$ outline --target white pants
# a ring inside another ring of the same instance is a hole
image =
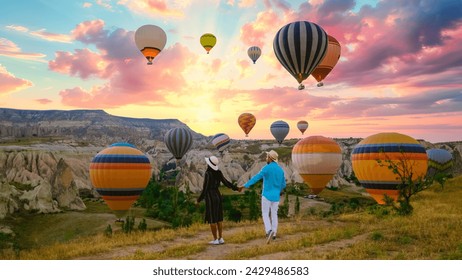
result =
[[[270,201],[263,196],[262,197],[261,203],[262,211],[262,216],[266,233],[267,233],[271,230],[272,230],[274,235],[276,235],[278,226],[278,218],[277,214],[278,210],[279,202],[274,202]],[[271,215],[271,221],[270,218],[270,213]]]

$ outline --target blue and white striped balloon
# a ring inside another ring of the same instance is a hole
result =
[[[270,130],[272,134],[279,144],[281,144],[287,135],[288,135],[290,128],[287,122],[280,120],[273,122],[270,127]]]
[[[255,65],[255,63],[261,55],[261,49],[257,46],[253,46],[249,48],[247,52],[249,57],[253,62]]]
[[[219,152],[222,153],[230,143],[230,139],[229,136],[223,133],[218,133],[213,137],[211,141],[212,143]]]
[[[276,56],[282,65],[300,84],[299,89],[303,89],[304,87],[302,83],[315,69],[327,53],[328,43],[328,37],[326,32],[321,27],[314,23],[306,21],[297,21],[283,26],[276,34],[273,41],[273,48]]]

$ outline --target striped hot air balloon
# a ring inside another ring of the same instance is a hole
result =
[[[327,33],[319,26],[314,23],[306,21],[297,21],[283,26],[277,33],[273,41],[273,47],[276,57],[282,65],[299,83],[299,88],[300,90],[304,88],[303,82],[313,71],[319,64],[327,53],[328,41]]]
[[[290,128],[287,122],[280,120],[273,122],[270,127],[270,130],[272,134],[279,144],[281,144],[287,135],[288,135]]]
[[[153,25],[144,25],[136,30],[134,38],[135,38],[135,42],[138,48],[148,61],[147,65],[152,65],[153,60],[162,50],[165,47],[167,39],[166,33],[160,27]]]
[[[249,48],[247,52],[249,57],[253,62],[255,65],[255,63],[261,55],[261,49],[257,46],[253,46]]]
[[[211,141],[212,143],[219,152],[222,153],[230,143],[230,139],[228,135],[223,133],[218,133],[213,137]]]
[[[207,52],[208,55],[209,53],[209,52],[215,45],[217,41],[216,36],[210,33],[204,33],[200,38],[200,42],[203,47]]]
[[[256,119],[254,115],[250,113],[242,113],[238,118],[238,123],[241,128],[244,132],[246,137],[248,137],[248,134],[256,124]]]
[[[307,121],[303,120],[299,121],[297,124],[297,128],[302,132],[302,136],[306,130],[307,130],[309,125]]]
[[[164,142],[169,150],[177,161],[177,167],[179,162],[186,152],[191,148],[193,141],[192,133],[188,128],[182,127],[172,128],[165,134],[164,138]]]
[[[391,132],[389,133],[380,133],[372,135],[364,139],[356,145],[352,152],[352,165],[354,173],[361,184],[372,197],[380,204],[385,204],[384,195],[387,195],[397,201],[399,194],[398,186],[401,182],[399,176],[390,169],[385,161],[389,160],[394,164],[408,168],[412,174],[412,181],[426,175],[428,158],[424,147],[419,144],[416,140],[409,136],[398,133]]]
[[[341,47],[339,42],[333,37],[328,34],[328,45],[327,52],[325,56],[318,66],[314,69],[311,75],[318,81],[318,87],[323,85],[323,81],[332,70],[335,66],[340,58],[341,52]]]
[[[97,154],[92,160],[90,166],[90,177],[92,185],[102,197],[110,209],[114,211],[117,217],[120,218],[130,209],[132,205],[139,197],[149,182],[151,175],[151,165],[149,160],[146,155],[132,145],[127,143],[115,143]]]
[[[448,151],[444,149],[430,149],[426,151],[428,158],[428,165],[427,176],[433,176],[439,173],[449,173],[453,165],[453,159],[452,154]]]
[[[300,140],[295,144],[292,150],[292,162],[295,168],[303,179],[305,183],[309,186],[312,194],[317,195],[323,190],[336,173],[342,162],[342,152],[340,147],[334,140],[321,136],[311,136]]]

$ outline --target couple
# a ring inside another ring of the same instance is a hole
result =
[[[219,160],[214,156],[205,159],[208,166],[204,176],[204,180],[203,189],[199,197],[196,202],[197,204],[204,199],[206,205],[205,222],[209,223],[211,228],[212,233],[214,240],[208,243],[214,245],[224,244],[224,240],[222,236],[223,224],[223,215],[222,198],[218,188],[221,182],[227,187],[240,192],[245,188],[248,188],[257,182],[263,179],[263,186],[261,206],[264,225],[267,239],[267,243],[276,238],[278,223],[278,218],[277,213],[279,204],[280,194],[285,187],[286,183],[283,169],[278,164],[278,154],[273,150],[266,152],[266,159],[267,165],[262,168],[259,173],[254,176],[246,183],[242,186],[236,187],[225,178],[218,167]]]

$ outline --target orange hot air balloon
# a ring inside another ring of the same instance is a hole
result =
[[[90,177],[92,185],[102,197],[110,209],[114,211],[117,217],[120,218],[130,209],[132,205],[139,197],[147,185],[151,177],[151,165],[149,159],[139,150],[132,145],[127,143],[115,143],[97,154],[92,160],[90,167]]]
[[[163,29],[155,25],[143,25],[136,30],[135,35],[135,42],[137,46],[141,53],[145,56],[148,61],[147,65],[152,65],[152,62],[157,55],[162,51],[166,44],[167,38],[166,34]]]
[[[341,52],[341,47],[339,42],[332,36],[328,35],[328,46],[326,55],[320,63],[311,74],[318,82],[318,87],[323,85],[323,81],[329,74],[335,66],[340,58]]]
[[[300,140],[295,144],[292,150],[292,161],[296,169],[306,184],[310,187],[312,194],[316,195],[321,192],[337,172],[342,162],[342,152],[340,147],[334,140],[321,136],[311,136]]]
[[[364,139],[355,146],[351,155],[353,171],[361,184],[372,197],[380,204],[385,204],[384,195],[387,195],[397,201],[399,195],[399,191],[398,187],[401,183],[399,176],[392,171],[384,161],[389,160],[394,164],[407,167],[412,169],[412,181],[424,176],[426,176],[428,157],[424,147],[419,144],[414,138],[403,134],[390,132],[392,133],[380,133],[372,135]],[[377,161],[381,160],[382,164]]]
[[[238,118],[238,123],[239,125],[245,133],[246,135],[247,138],[248,136],[248,134],[256,124],[256,119],[254,115],[250,113],[242,113]]]

